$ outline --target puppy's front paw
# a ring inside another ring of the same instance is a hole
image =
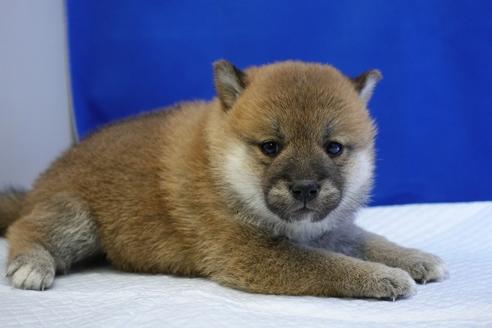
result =
[[[382,266],[379,269],[371,273],[364,282],[364,296],[374,298],[393,300],[410,297],[416,294],[416,285],[414,281],[407,272],[397,268],[393,268]]]
[[[424,284],[428,282],[445,280],[449,275],[446,264],[437,256],[416,250],[411,250],[410,252],[401,258],[401,265],[398,266],[408,272],[412,277],[416,281]]]
[[[42,255],[38,257],[33,254],[23,254],[13,259],[9,264],[7,270],[7,276],[11,278],[11,282],[14,287],[22,289],[39,290],[43,290],[50,287],[53,282],[55,274],[54,262]]]

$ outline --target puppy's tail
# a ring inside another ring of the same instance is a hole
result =
[[[26,192],[16,189],[11,188],[4,191],[0,191],[0,236],[4,234],[6,230],[15,220],[19,218],[22,208]]]

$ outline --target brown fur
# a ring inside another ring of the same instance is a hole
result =
[[[8,226],[9,226],[18,218],[20,214],[22,209],[25,192],[12,188],[0,193],[0,235],[3,235]]]
[[[349,152],[368,150],[372,157],[375,129],[356,88],[363,88],[364,78],[359,78],[356,85],[332,67],[324,65],[287,62],[250,69],[240,74],[224,61],[216,64],[216,84],[220,98],[209,102],[184,103],[166,111],[158,111],[105,127],[65,152],[36,182],[24,201],[21,217],[9,229],[11,276],[18,287],[43,289],[51,284],[51,271],[42,269],[55,263],[56,270],[67,270],[72,263],[97,253],[103,253],[114,266],[121,270],[208,277],[224,285],[252,292],[275,294],[393,298],[413,294],[412,280],[405,271],[330,250],[311,247],[271,230],[256,219],[240,197],[232,191],[224,174],[223,163],[235,144],[248,145],[249,168],[263,178],[261,187],[268,190],[276,177],[287,170],[283,165],[289,161],[294,169],[308,171],[323,161],[336,172],[339,180],[331,189],[341,192],[350,160]],[[273,137],[279,126],[283,129],[281,133],[292,138],[285,141],[284,159],[275,162],[261,153],[256,143]],[[332,161],[311,140],[323,140],[327,121],[329,135],[334,135],[350,147],[347,153]],[[39,273],[39,279],[31,282],[16,282],[15,275],[20,269]],[[0,202],[9,223],[18,211],[16,204],[11,211]],[[231,84],[220,79],[223,70],[237,80]],[[40,264],[23,258],[26,254],[38,254]],[[308,152],[317,155],[308,161],[299,160]],[[354,207],[365,201],[365,193]],[[366,242],[356,247],[362,251]]]

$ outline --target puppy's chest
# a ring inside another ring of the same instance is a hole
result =
[[[335,231],[333,232],[328,232],[317,239],[301,243],[304,246],[323,249],[343,254],[349,256],[357,256],[359,252],[359,248],[355,240],[349,236],[345,234],[339,234]]]

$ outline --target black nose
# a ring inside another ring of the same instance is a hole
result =
[[[320,187],[319,184],[312,180],[300,180],[295,182],[291,185],[290,190],[294,198],[305,203],[315,199],[318,195]]]

